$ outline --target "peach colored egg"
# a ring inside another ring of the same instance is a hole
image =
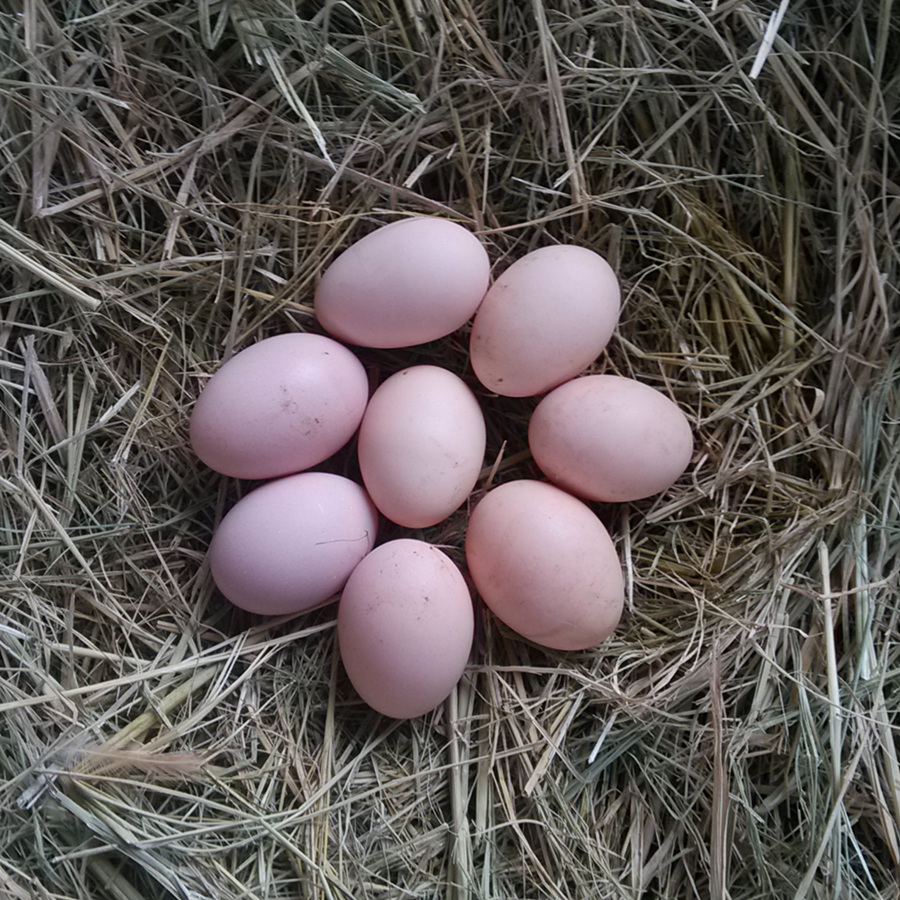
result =
[[[440,367],[422,364],[399,371],[382,383],[371,397],[360,427],[357,449],[361,474],[366,488],[378,509],[395,523],[411,528],[428,527],[444,520],[461,505],[473,488],[483,464],[486,438],[486,428],[480,405],[472,392],[458,376]]]
[[[349,441],[360,423],[368,397],[368,381],[364,366],[350,350],[327,336],[303,333],[289,333],[267,338],[241,351],[219,368],[206,385],[195,404],[190,423],[190,440],[195,453],[206,465],[228,476],[247,479],[267,479],[301,471],[327,459]]]
[[[663,393],[634,379],[613,375],[593,375],[572,380],[547,394],[536,407],[529,422],[528,440],[535,462],[549,479],[561,487],[586,499],[611,502],[621,502],[641,499],[666,490],[680,477],[689,464],[693,450],[692,430],[683,412]]]
[[[432,341],[455,331],[471,317],[488,287],[490,264],[486,251],[476,236],[461,225],[442,218],[425,216],[405,219],[383,226],[354,243],[332,262],[323,274],[315,294],[315,311],[320,324],[332,335],[349,343],[372,348],[398,348]]]
[[[473,641],[474,617],[469,590],[459,569],[447,555],[433,545],[413,539],[397,539],[375,548],[353,571],[342,594],[338,610],[338,639],[340,654],[349,679],[363,700],[377,711],[394,718],[413,718],[434,709],[449,695],[465,669]]]
[[[549,483],[521,479],[503,484],[488,492],[472,511],[464,544],[468,569],[482,600],[500,620],[524,637],[544,646],[561,650],[574,650],[590,648],[608,637],[618,624],[624,604],[623,576],[616,549],[604,525],[583,502]]]
[[[470,340],[471,365],[480,382],[490,390],[504,396],[521,397],[543,393],[580,373],[594,361],[607,344],[618,322],[620,306],[620,288],[615,273],[603,257],[585,247],[569,245],[542,247],[525,255],[508,267],[490,287],[474,318]]]
[[[240,499],[223,518],[213,536],[207,557],[215,584],[232,603],[248,611],[264,615],[279,615],[299,612],[328,602],[341,590],[354,568],[374,546],[378,525],[377,511],[361,486],[342,476],[328,473],[304,472],[265,483]]]

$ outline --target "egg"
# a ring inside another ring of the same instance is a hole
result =
[[[431,365],[418,365],[401,370],[384,381],[372,395],[360,426],[357,449],[361,475],[365,486],[378,509],[391,521],[409,528],[424,528],[441,522],[460,506],[474,487],[483,463],[486,439],[486,428],[480,405],[471,390],[458,376],[443,368]]]
[[[298,472],[324,461],[349,441],[359,425],[368,399],[368,377],[362,364],[350,350],[327,336],[305,333],[286,333],[262,340],[241,351],[220,367],[207,383],[194,406],[190,422],[190,442],[195,453],[206,465],[228,476],[247,479],[267,479]]]
[[[458,329],[472,316],[488,288],[490,264],[485,248],[474,234],[459,224],[437,217],[413,217],[386,225],[355,242],[331,263],[322,275],[314,296],[315,314],[322,327],[333,336],[349,343],[372,348],[394,348],[410,346],[438,339]]]
[[[212,576],[223,595],[234,604],[250,612],[265,615],[292,614],[315,607],[335,598],[356,566],[374,546],[378,527],[377,511],[363,488],[348,478],[331,473],[305,472],[267,482],[240,499],[224,516],[213,536],[207,555]]]
[[[689,464],[693,450],[693,432],[681,409],[661,392],[637,380],[615,375],[592,375],[572,380],[547,394],[536,407],[529,422],[528,442],[535,461],[543,473],[557,485],[585,499],[612,502],[633,501],[664,491],[680,477]]]
[[[471,365],[479,381],[490,390],[503,396],[522,397],[543,393],[580,373],[593,362],[606,346],[618,322],[620,306],[620,289],[616,275],[605,259],[588,248],[570,245],[541,247],[518,259],[500,275],[487,292],[474,318],[470,338]]]
[[[469,573],[483,601],[496,616],[518,634],[538,644],[558,650],[578,650],[592,647],[607,638],[618,624],[624,605],[624,584],[620,561],[609,533],[594,512],[581,501],[549,483],[524,479],[501,484],[486,494],[471,512],[465,542],[465,553]]]
[[[413,718],[434,709],[449,695],[465,669],[473,642],[474,616],[469,590],[457,565],[436,546],[414,539],[398,539],[378,546],[358,564],[346,584],[338,608],[338,647],[345,671],[360,697],[372,708],[391,718]]]

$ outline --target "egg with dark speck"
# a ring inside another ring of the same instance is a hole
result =
[[[242,350],[222,365],[208,381],[193,408],[190,424],[190,439],[194,452],[206,465],[228,476],[246,479],[267,479],[300,472],[329,458],[348,442],[359,425],[368,399],[368,379],[364,366],[348,348],[326,336],[307,333],[286,333],[262,340]]]

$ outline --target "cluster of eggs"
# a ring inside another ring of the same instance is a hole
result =
[[[479,400],[461,377],[437,365],[415,365],[391,374],[370,393],[366,368],[348,345],[382,349],[414,346],[442,338],[471,321],[469,353],[473,374],[488,392],[510,397],[542,396],[528,422],[528,443],[535,462],[548,480],[511,480],[488,491],[470,511],[465,540],[466,565],[475,587],[489,609],[510,628],[536,643],[559,650],[586,649],[608,637],[618,624],[625,598],[621,565],[612,538],[586,501],[631,501],[665,490],[684,472],[693,451],[692,432],[682,412],[664,394],[640,382],[616,375],[581,375],[602,352],[619,321],[620,289],[614,271],[602,257],[587,248],[564,244],[536,249],[510,265],[491,285],[488,252],[472,232],[444,218],[415,217],[384,226],[353,244],[325,270],[315,291],[315,315],[327,334],[287,333],[265,339],[236,354],[211,377],[198,398],[190,422],[191,447],[204,463],[227,476],[264,481],[229,509],[214,533],[208,555],[212,577],[224,596],[241,608],[263,615],[294,614],[338,599],[338,647],[347,675],[360,696],[377,711],[399,719],[421,715],[443,702],[465,669],[473,644],[474,616],[469,587],[460,569],[439,547],[412,536],[376,544],[380,516],[411,530],[437,525],[459,509],[474,490],[484,462],[487,429]],[[354,438],[362,483],[334,472],[314,470]]]

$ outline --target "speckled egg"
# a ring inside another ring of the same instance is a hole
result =
[[[324,461],[349,441],[359,425],[368,399],[368,377],[362,364],[350,350],[327,336],[305,333],[285,333],[256,342],[224,363],[206,384],[193,409],[190,424],[190,439],[194,452],[206,465],[226,475],[246,479],[268,479],[302,471]]]

